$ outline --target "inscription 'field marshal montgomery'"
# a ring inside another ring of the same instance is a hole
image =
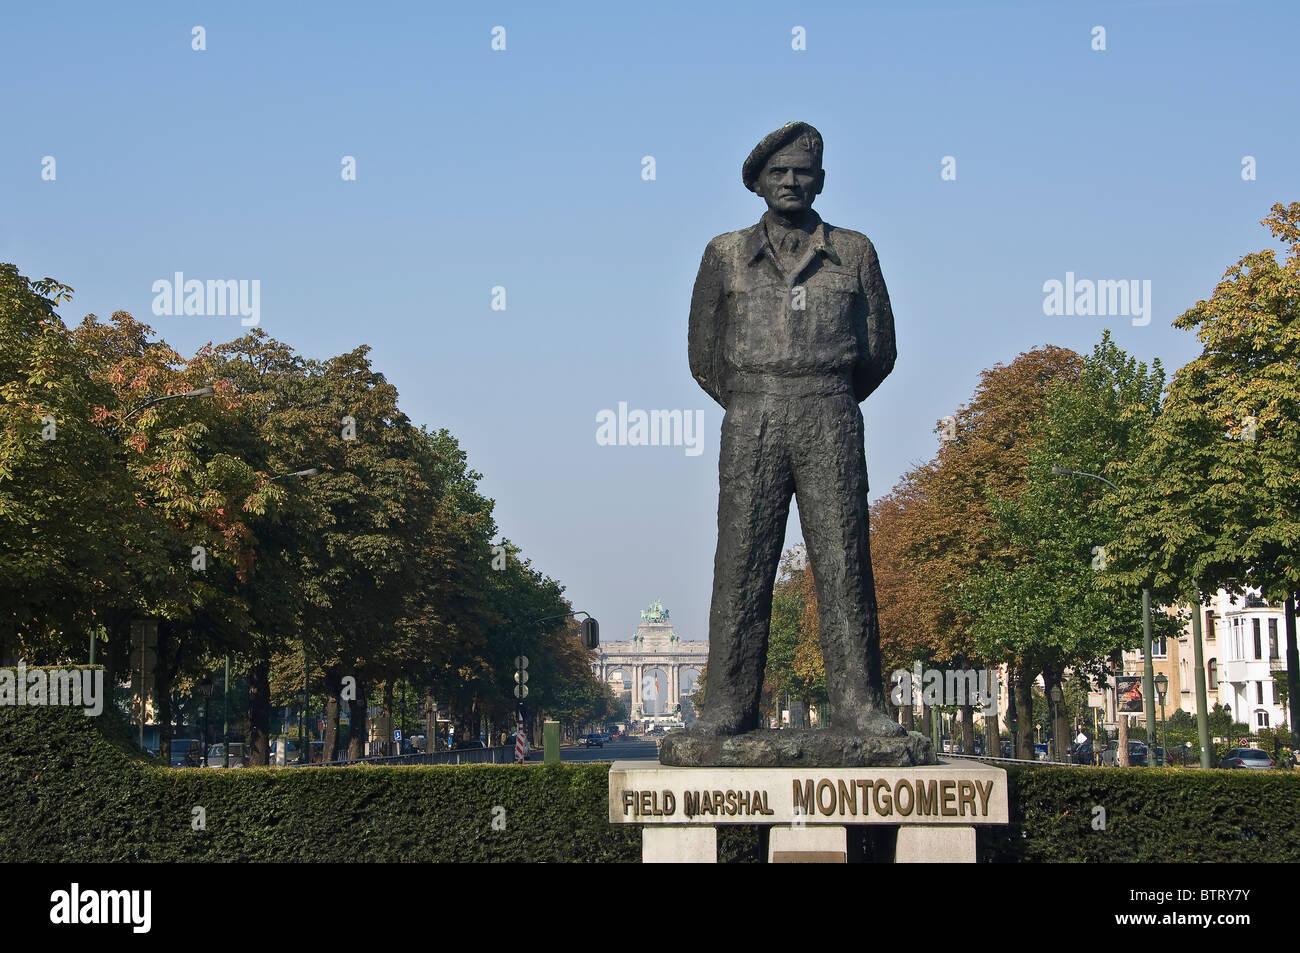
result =
[[[811,208],[824,183],[822,135],[809,124],[795,121],[764,137],[743,164],[742,179],[769,207],[757,225],[713,238],[704,252],[690,305],[688,346],[690,370],[701,387],[725,409],[720,445],[718,531],[709,632],[706,696],[702,716],[686,729],[668,734],[661,744],[660,759],[664,765],[914,765],[934,762],[930,740],[904,730],[884,712],[876,602],[868,542],[868,486],[860,403],[879,387],[894,366],[896,351],[892,309],[874,246],[865,235],[826,224]],[[817,589],[820,634],[831,713],[831,731],[761,731],[759,710],[773,593],[792,497],[797,498],[805,542]]]
[[[983,825],[1008,822],[1006,777],[1003,770],[974,764],[928,766],[916,768],[803,770],[786,768],[647,768],[637,762],[617,762],[610,774],[610,822],[656,825],[717,824],[840,824]]]

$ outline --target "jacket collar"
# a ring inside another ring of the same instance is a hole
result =
[[[752,264],[763,255],[767,254],[775,260],[775,255],[768,239],[766,224],[771,215],[769,210],[757,224],[748,229],[744,249],[744,260],[747,265]],[[813,254],[820,252],[837,265],[841,265],[842,261],[827,239],[828,228],[814,210],[813,214],[816,224],[809,238],[809,252]]]

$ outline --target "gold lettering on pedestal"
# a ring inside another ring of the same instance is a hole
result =
[[[881,779],[876,781],[873,791],[873,799],[877,814],[883,817],[893,815],[893,807],[889,783],[887,780]]]
[[[801,788],[800,781],[796,778],[793,782],[793,811],[796,816],[809,816],[814,809],[814,781],[806,778]]]
[[[857,803],[857,789],[852,781],[846,782],[842,779],[838,782],[839,800],[839,813],[843,816],[848,806],[848,813],[856,816],[858,812]]]
[[[896,786],[895,791],[894,799],[899,815],[904,816],[910,816],[914,807],[915,797],[911,784],[906,780],[899,780]],[[906,791],[906,807],[904,807],[904,802],[903,795]]]
[[[835,812],[836,792],[834,783],[827,779],[823,779],[818,782],[817,789],[817,806],[823,815],[829,816]],[[829,795],[829,804],[826,803],[826,798],[822,797],[824,793]]]
[[[957,816],[957,809],[949,803],[956,799],[953,789],[955,785],[955,781],[951,780],[942,780],[939,785],[941,794],[941,812],[942,816]]]
[[[981,801],[981,812],[982,816],[988,816],[988,812],[989,798],[995,783],[991,780],[986,781],[976,781],[977,792]]]
[[[915,783],[916,805],[916,815],[933,815],[938,813],[937,784],[936,780],[923,781],[918,779]]]
[[[959,814],[966,817],[966,807],[969,803],[969,812],[972,817],[976,814],[975,799],[975,786],[973,782],[964,779],[958,781],[958,796]]]

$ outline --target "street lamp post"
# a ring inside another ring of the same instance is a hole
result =
[[[155,404],[174,399],[209,396],[215,393],[214,387],[206,386],[178,394],[160,396],[148,399],[127,413],[116,426],[109,428],[107,432],[111,438],[116,439],[125,423],[129,419],[137,413]],[[92,626],[89,639],[89,662],[91,666],[95,665],[97,632]]]
[[[1018,716],[1016,704],[1014,679],[1010,682],[1008,689],[1007,725],[1012,736],[1010,756],[1015,759],[1018,755],[1020,739]]]
[[[1155,680],[1156,690],[1159,696],[1161,709],[1160,716],[1160,726],[1161,738],[1163,738],[1166,730],[1165,721],[1165,701],[1168,685],[1168,677],[1162,672]],[[1161,749],[1166,747],[1163,744],[1157,747],[1157,755]]]
[[[1049,694],[1052,701],[1052,710],[1050,718],[1050,723],[1052,746],[1052,761],[1064,761],[1061,748],[1062,741],[1060,737],[1059,726],[1062,720],[1060,712],[1063,695],[1059,687],[1053,686]]]
[[[585,615],[583,622],[583,640],[585,649],[596,649],[599,645],[599,626],[597,620],[584,610],[578,610],[573,612],[555,615],[534,620],[520,632],[517,644],[515,679],[515,695],[518,700],[517,709],[518,731],[523,732],[526,712],[524,702],[529,693],[527,682],[527,660],[523,653],[524,643],[530,629],[545,622]]]
[[[1142,593],[1143,623],[1143,653],[1144,657],[1143,692],[1147,736],[1149,741],[1155,734],[1155,701],[1153,695],[1153,682],[1154,678],[1152,656],[1151,611],[1151,596],[1149,588],[1143,586]],[[1072,470],[1054,465],[1050,472],[1060,475],[1083,476],[1098,480],[1119,491],[1119,487],[1112,482],[1095,474]]]
[[[230,661],[228,653],[225,660],[223,687],[223,768],[229,768],[229,723],[228,719],[229,709],[229,695]]]
[[[202,750],[203,754],[203,767],[207,767],[208,743],[208,718],[211,698],[213,694],[213,686],[210,672],[204,678],[199,687],[200,694],[204,699],[203,734]]]
[[[1208,715],[1207,676],[1204,662],[1201,623],[1201,606],[1199,590],[1193,606],[1192,629],[1194,652],[1195,680],[1198,714],[1198,738],[1201,750],[1200,760],[1202,769],[1209,770],[1212,766],[1212,755],[1209,736]]]
[[[214,388],[210,386],[200,388],[181,393],[156,397],[148,399],[127,413],[121,420],[118,425],[110,430],[111,434],[116,435],[127,420],[139,412],[149,407],[162,402],[175,399],[209,396],[215,393]]]
[[[299,738],[300,747],[299,764],[311,764],[310,750],[309,675],[309,666],[305,639],[303,646],[304,658],[303,702],[301,712]],[[320,474],[319,468],[310,468],[283,474],[271,478],[271,482],[294,477],[305,478]]]

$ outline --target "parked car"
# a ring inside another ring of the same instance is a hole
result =
[[[1036,743],[1034,747],[1035,749],[1035,757],[1037,761],[1045,762],[1049,760],[1049,746],[1045,743]]]
[[[1008,759],[1013,758],[1012,743],[1010,740],[1002,740],[1000,744],[1000,757]]]
[[[1071,763],[1082,765],[1090,765],[1095,764],[1095,750],[1090,739],[1075,745],[1071,753],[1070,758]]]
[[[601,735],[592,733],[585,736],[581,739],[580,743],[586,747],[603,746],[605,738]]]
[[[1130,766],[1137,767],[1143,767],[1148,766],[1148,750],[1146,745],[1137,741],[1129,741],[1129,758]],[[1102,765],[1117,766],[1119,747],[1117,742],[1111,741],[1102,752]]]
[[[202,759],[202,747],[199,739],[179,738],[171,741],[171,752],[170,763],[172,767],[198,767]]]
[[[1224,769],[1269,769],[1276,765],[1267,752],[1260,749],[1246,748],[1238,748],[1229,750],[1218,766]]]
[[[240,743],[231,743],[230,748],[229,767],[248,767],[248,756],[247,745]],[[223,767],[224,751],[224,745],[219,743],[208,747],[207,767]]]

